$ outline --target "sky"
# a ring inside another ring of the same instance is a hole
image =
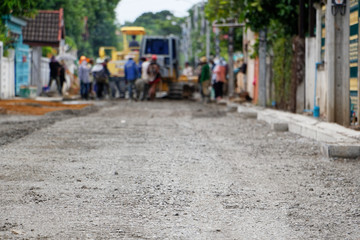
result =
[[[164,10],[168,10],[178,17],[182,17],[187,16],[187,10],[189,9],[196,3],[202,2],[204,0],[121,0],[115,10],[116,12],[117,19],[120,24],[124,24],[125,21],[130,21],[132,22],[143,13],[148,12],[158,12]]]

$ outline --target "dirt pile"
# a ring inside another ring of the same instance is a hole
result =
[[[40,101],[29,99],[18,99],[14,100],[0,100],[0,114],[5,114],[10,115],[14,114],[25,115],[43,115],[50,112],[68,110],[78,110],[83,108],[89,106],[89,104],[64,104],[60,102],[56,102]]]

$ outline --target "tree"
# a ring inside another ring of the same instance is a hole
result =
[[[116,19],[115,12],[114,10],[118,4],[119,0],[89,0],[85,2],[84,6],[87,10],[86,16],[88,17],[88,25],[89,37],[88,41],[91,46],[92,51],[91,56],[96,56],[98,52],[99,47],[104,46],[117,46],[117,38],[115,32],[117,28],[116,23],[115,25]],[[86,49],[83,43],[80,49],[80,53],[85,51]]]
[[[46,0],[48,1],[43,1],[37,5],[38,8],[47,10],[51,9],[55,10],[60,8],[64,9],[65,26],[66,30],[66,35],[75,41],[79,55],[85,55],[89,57],[93,57],[97,55],[97,52],[100,46],[108,45],[109,46],[116,46],[117,40],[115,33],[116,28],[115,21],[116,23],[115,8],[120,0]],[[86,30],[90,33],[88,38],[84,38],[83,34]],[[87,30],[84,23],[85,17],[87,17]]]
[[[210,22],[225,23],[230,20],[238,20],[242,13],[241,9],[243,8],[244,4],[244,0],[220,0],[222,1],[214,0],[209,0],[205,7],[206,16]],[[242,46],[243,32],[241,28],[234,28],[234,51],[242,51]],[[221,52],[226,54],[227,50],[227,39],[222,39],[219,46],[223,46]],[[220,30],[222,35],[227,35],[229,31],[229,28],[221,28]]]
[[[181,35],[181,29],[180,25],[183,20],[182,18],[178,18],[173,15],[170,11],[165,10],[156,13],[148,12],[144,13],[140,16],[133,22],[126,22],[123,26],[139,26],[144,27],[149,35],[162,35],[164,36],[172,34],[179,36]]]
[[[2,21],[1,16],[11,14],[17,16],[26,16],[31,17],[32,15],[33,17],[36,12],[36,5],[42,0],[6,0],[1,3],[0,4],[0,41],[4,43],[5,49],[10,46],[12,42],[11,38],[6,35],[6,28],[2,23]],[[7,51],[5,51],[6,55]]]
[[[259,88],[261,99],[259,97],[259,102],[262,106],[266,104],[264,97],[266,92],[265,90],[265,71],[266,65],[265,61],[266,53],[266,49],[274,49],[274,55],[278,57],[275,61],[279,61],[277,65],[283,67],[276,67],[276,76],[283,76],[276,78],[281,82],[291,82],[291,88],[283,88],[285,92],[279,93],[282,96],[290,94],[292,112],[296,107],[296,88],[303,78],[302,70],[297,72],[295,66],[303,66],[302,42],[295,38],[292,43],[293,36],[298,33],[299,2],[295,0],[280,0],[276,1],[270,0],[223,0],[219,1],[213,0],[209,0],[207,7],[208,17],[213,20],[222,21],[229,19],[235,18],[240,22],[245,23],[245,27],[250,29],[255,32],[259,32],[262,37],[258,38],[257,44],[258,48],[255,48],[255,55],[261,53],[259,61],[260,67],[259,84]],[[279,46],[279,43],[288,46],[295,44],[298,53],[294,54],[284,54]],[[281,97],[282,105],[287,106],[285,102],[289,97]],[[292,69],[288,63],[283,66],[280,64],[292,62]],[[277,86],[276,91],[282,89]],[[286,74],[291,70],[292,74]],[[273,47],[276,42],[276,48]]]
[[[297,33],[297,26],[298,14],[297,10],[298,2],[297,0],[279,0],[275,3],[271,0],[249,0],[245,6],[244,4],[240,20],[244,21],[248,27],[249,27],[254,31],[258,31],[262,29],[271,27],[271,24],[276,25],[277,30],[282,31],[283,34],[294,35]],[[272,23],[276,21],[276,24]]]
[[[287,35],[290,36],[297,34],[297,26],[298,14],[297,10],[298,0],[279,0],[275,2],[272,0],[220,0],[222,1],[214,0],[209,0],[206,9],[208,20],[221,22],[230,19],[236,19],[240,22],[245,23],[245,27],[257,32],[266,28],[271,34],[275,38]]]
[[[243,13],[242,9],[244,8],[245,4],[244,0],[208,0],[208,3],[207,3],[205,8],[207,16],[211,22],[215,20],[220,21],[225,21],[229,19],[239,19],[241,15]]]
[[[8,14],[12,14],[16,16],[29,16],[33,15],[36,11],[36,8],[37,4],[41,2],[43,0],[4,0],[0,5],[0,16]]]

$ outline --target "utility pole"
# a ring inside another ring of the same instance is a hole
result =
[[[191,37],[192,27],[192,21],[191,17],[188,17],[187,26],[188,26],[187,33],[188,44],[189,54],[189,58],[190,60],[193,56],[192,45]]]
[[[203,0],[202,1],[201,9],[202,13],[202,18],[201,23],[202,21],[202,25],[201,32],[202,30],[202,35],[206,35],[206,41],[205,54],[208,60],[210,57],[210,33],[209,24],[208,20],[205,19],[205,1]]]
[[[349,102],[350,88],[349,44],[350,29],[349,24],[350,4],[348,3],[345,8],[346,8],[342,15],[340,10],[334,17],[332,9],[333,6],[332,1],[328,1],[326,7],[326,27],[325,66],[328,82],[326,118],[330,122],[335,122],[344,126],[348,126],[350,123],[350,106]]]
[[[206,25],[206,56],[208,60],[210,57],[210,26],[208,21],[207,20],[205,21]]]
[[[220,57],[220,42],[219,35],[220,31],[218,27],[215,27],[215,43],[216,57]]]
[[[267,44],[266,39],[267,35],[267,31],[268,30],[264,29],[259,31],[259,89],[258,104],[262,107],[266,107],[266,60]]]

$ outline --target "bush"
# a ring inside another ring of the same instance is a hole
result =
[[[275,90],[275,96],[276,106],[282,109],[286,109],[289,104],[290,96],[291,74],[292,52],[292,46],[291,37],[279,37],[274,43],[273,49],[274,53],[274,61],[273,68],[274,74],[273,79]]]
[[[53,51],[51,47],[42,47],[42,56],[45,57],[51,57],[53,55]]]

